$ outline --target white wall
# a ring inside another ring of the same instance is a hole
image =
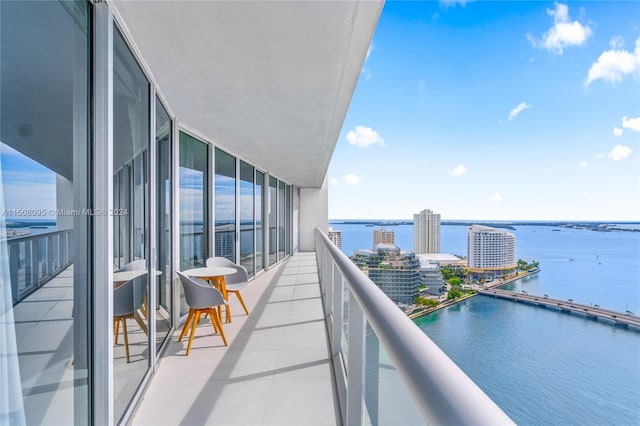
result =
[[[300,188],[299,231],[300,247],[300,251],[315,251],[315,228],[320,227],[325,233],[328,232],[328,198],[327,181],[326,177],[321,188]]]
[[[73,182],[65,178],[58,174],[56,174],[56,209],[66,209],[70,210],[74,209],[74,195]],[[56,217],[58,230],[73,229],[74,227],[74,217],[70,215],[68,216],[60,215]]]

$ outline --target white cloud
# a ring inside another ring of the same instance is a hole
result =
[[[501,195],[502,194],[496,193],[491,197],[490,197],[489,201],[494,204],[498,204],[498,203],[502,202],[503,199]]]
[[[360,183],[361,179],[357,175],[353,174],[346,174],[343,179],[343,183],[351,185],[355,185]]]
[[[640,132],[640,117],[634,118],[627,118],[625,115],[623,118],[622,125],[623,127],[631,130],[635,132]]]
[[[609,158],[615,161],[619,161],[626,158],[631,155],[632,150],[627,146],[621,145],[618,144],[607,155]]]
[[[592,35],[592,30],[588,25],[584,25],[578,21],[571,21],[569,15],[569,10],[568,5],[556,2],[554,10],[547,9],[547,14],[553,17],[554,24],[548,31],[544,33],[541,40],[537,40],[532,34],[526,34],[527,38],[534,47],[540,48],[544,48],[556,54],[562,55],[565,48],[571,46],[578,46],[584,44],[588,38]]]
[[[461,164],[460,164],[456,166],[450,171],[450,175],[456,177],[462,176],[465,175],[467,170],[466,169],[465,165]]]
[[[603,159],[605,158],[605,154],[604,153],[601,153],[594,155],[594,159],[599,160]]]
[[[619,50],[623,48],[624,44],[624,41],[622,37],[618,35],[612,37],[609,44],[610,44],[611,49],[615,50]]]
[[[587,86],[596,80],[601,79],[611,82],[617,82],[622,80],[623,76],[630,74],[640,73],[640,37],[635,41],[635,50],[632,52],[623,50],[619,41],[614,37],[610,44],[612,49],[602,53],[589,69],[585,84]]]
[[[376,131],[369,127],[365,127],[359,124],[355,129],[348,132],[346,136],[347,139],[350,144],[361,147],[367,147],[374,144],[377,144],[384,147],[384,140]]]
[[[340,181],[336,178],[331,178],[330,180],[330,184],[334,186],[338,186],[340,185]]]
[[[510,121],[518,115],[524,110],[530,108],[531,108],[531,106],[525,102],[522,102],[519,104],[509,112],[508,119]]]
[[[614,127],[613,132],[614,135],[617,136],[621,136],[623,133],[623,129],[616,127]]]
[[[583,161],[579,163],[579,167],[584,169],[588,168],[589,163],[587,161]]]

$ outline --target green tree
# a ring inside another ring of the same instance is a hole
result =
[[[454,300],[459,298],[463,295],[462,294],[460,291],[456,290],[450,290],[447,297],[448,300]]]
[[[448,283],[453,286],[458,286],[462,284],[462,280],[460,278],[456,277],[451,277],[453,278],[448,279]]]

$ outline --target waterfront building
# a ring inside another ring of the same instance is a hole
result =
[[[424,290],[429,294],[439,296],[445,293],[445,286],[439,264],[432,262],[424,262],[419,258],[420,266],[420,285],[427,288]]]
[[[420,263],[413,252],[401,250],[393,244],[377,244],[373,250],[357,250],[351,259],[358,266],[368,274],[369,278],[381,288],[386,295],[396,303],[408,305],[414,303],[415,297],[419,295],[420,279]]]
[[[494,228],[480,225],[473,225],[468,227],[467,244],[467,259],[469,271],[473,274],[498,277],[513,271],[517,266],[515,252],[515,237],[512,233]]]
[[[342,234],[340,230],[336,230],[330,227],[328,231],[328,237],[340,250],[341,248],[341,244]]]
[[[426,209],[414,215],[413,233],[414,237],[414,251],[416,254],[431,253],[440,253],[440,241],[441,219],[440,214],[436,213],[429,209]]]
[[[382,228],[378,228],[373,230],[373,248],[378,244],[395,244],[394,237],[394,232],[392,231],[386,230]]]
[[[405,360],[390,363],[401,372],[399,382],[417,402],[419,422],[505,424],[506,415],[406,317],[387,318],[401,313],[363,273],[340,274],[354,266],[328,242],[327,170],[382,9],[382,1],[304,2],[73,1],[0,1],[0,96],[1,126],[0,208],[36,214],[52,207],[83,214],[56,218],[56,230],[0,241],[0,424],[37,424],[307,424],[310,418],[321,424],[363,424],[366,419],[392,418],[376,400],[365,405],[364,377],[348,369],[364,371],[365,321],[375,323],[381,350],[413,355],[404,359],[437,359],[409,366]],[[247,317],[235,298],[229,299],[234,322],[224,324],[230,346],[226,348],[209,319],[189,318],[190,306],[176,271],[202,267],[211,256],[224,256],[248,270]],[[188,358],[178,335],[190,325],[199,335]],[[368,298],[349,298],[349,317],[343,317],[342,296],[356,287]],[[434,385],[423,379],[436,370],[444,373],[444,381]],[[328,367],[311,369],[303,354]],[[1,216],[0,235],[7,221],[21,219]],[[377,371],[366,387],[377,386]],[[393,407],[406,414],[411,407]]]
[[[426,254],[416,254],[416,256],[422,264],[426,264],[435,263],[442,267],[448,267],[452,270],[461,270],[468,265],[466,259],[460,257],[452,254],[442,253],[428,253]]]

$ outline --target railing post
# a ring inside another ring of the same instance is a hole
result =
[[[19,251],[20,243],[9,243],[9,263],[10,279],[12,290],[12,303],[15,304],[20,299],[19,288],[18,276],[19,262]]]
[[[325,277],[324,282],[325,296],[324,300],[325,314],[325,318],[329,319],[333,312],[333,281],[334,277],[332,275]],[[331,329],[328,330],[331,332]]]
[[[53,240],[53,236],[49,235],[45,238],[46,247],[47,275],[51,277],[54,273],[54,264],[53,245],[54,247]]]
[[[29,279],[28,286],[39,284],[40,270],[40,248],[39,239],[31,239],[25,242],[25,255],[29,257],[25,262],[25,289],[27,286],[26,280]]]
[[[348,352],[347,385],[347,407],[346,425],[363,425],[363,407],[364,385],[364,363],[365,323],[363,311],[358,304],[352,294],[350,296],[348,326]]]
[[[336,265],[335,269],[337,276],[332,281],[332,291],[333,297],[331,301],[333,317],[332,318],[331,343],[331,348],[333,357],[342,351],[342,340],[343,308],[343,278]]]

